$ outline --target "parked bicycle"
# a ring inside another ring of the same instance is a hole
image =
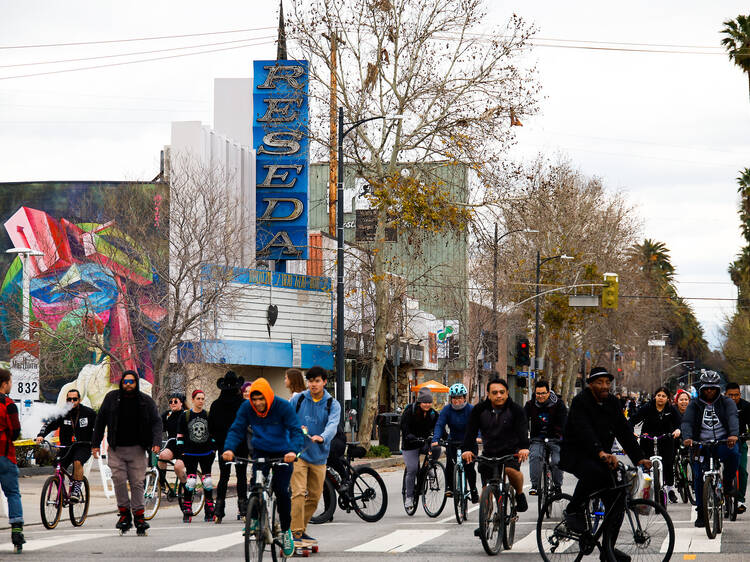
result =
[[[552,450],[551,445],[559,443],[559,440],[546,438],[537,440],[544,443],[544,452],[542,466],[541,477],[538,490],[538,512],[540,516],[544,513],[544,509],[547,499],[551,497],[554,493],[560,491],[555,489],[553,482],[552,472],[553,466],[551,460]],[[545,514],[547,518],[551,514]]]
[[[696,501],[694,489],[692,463],[689,448],[681,445],[676,447],[674,467],[675,479],[675,485],[683,503],[689,503],[696,506]]]
[[[152,520],[161,505],[162,497],[169,502],[177,501],[180,509],[184,511],[183,500],[185,493],[185,487],[174,472],[174,461],[162,461],[168,465],[167,469],[174,475],[174,482],[170,484],[168,476],[166,489],[160,481],[158,470],[153,455],[146,470],[144,482],[144,520]],[[196,486],[193,491],[191,509],[193,516],[198,515],[203,508],[205,501],[202,484],[202,478],[199,473],[196,482]]]
[[[674,525],[668,513],[662,506],[651,500],[631,497],[637,486],[637,470],[620,462],[617,469],[613,474],[613,487],[591,493],[584,505],[587,529],[581,534],[567,528],[565,514],[572,497],[564,493],[557,494],[549,499],[547,509],[551,514],[550,520],[540,517],[537,522],[537,546],[544,561],[579,560],[594,553],[598,548],[601,559],[616,560],[615,549],[634,560],[670,560],[674,549],[675,539]],[[602,494],[611,491],[615,494],[611,510],[603,510]],[[621,518],[622,522],[616,536],[613,536],[615,525],[611,524]],[[595,509],[604,511],[603,520],[599,519],[600,515],[592,513],[592,505]]]
[[[657,436],[651,436],[647,434],[641,434],[640,438],[652,441],[654,444],[654,455],[649,458],[652,464],[651,475],[652,473],[652,482],[651,487],[654,499],[658,504],[667,509],[668,499],[665,487],[665,468],[663,464],[662,456],[658,454],[658,446],[659,442],[671,437],[671,433]]]
[[[61,464],[65,457],[58,454],[55,464],[55,473],[46,480],[42,488],[40,503],[41,519],[45,528],[54,529],[60,521],[62,511],[64,507],[68,507],[71,525],[78,527],[83,525],[87,517],[90,501],[90,491],[88,479],[84,476],[80,487],[80,492],[76,498],[72,493],[74,478]],[[68,450],[76,446],[91,446],[90,442],[77,442],[71,446],[65,446],[55,445],[45,440],[42,446],[61,450]]]
[[[380,475],[370,467],[354,467],[352,463],[353,459],[364,456],[365,451],[356,441],[347,443],[346,454],[338,459],[345,471],[344,475],[339,474],[333,467],[327,466],[323,490],[317,509],[310,520],[311,523],[319,524],[331,521],[337,505],[348,513],[353,510],[362,519],[367,522],[377,522],[385,515],[388,503],[387,489]]]
[[[722,532],[724,517],[735,520],[737,513],[736,494],[726,494],[722,478],[723,468],[716,451],[719,445],[726,442],[726,440],[707,440],[705,441],[693,441],[693,445],[699,448],[703,470],[702,478],[703,480],[702,507],[706,533],[709,539],[713,539]]]
[[[502,457],[492,457],[478,456],[477,460],[480,465],[488,465],[493,468],[480,496],[479,513],[479,535],[485,552],[490,555],[496,555],[503,549],[508,550],[512,548],[515,535],[515,524],[518,518],[516,504],[516,491],[509,483],[505,469],[505,464],[518,457],[516,455],[506,455]]]
[[[431,447],[424,457],[417,474],[412,505],[407,508],[406,483],[406,470],[405,468],[402,484],[402,498],[407,515],[411,516],[415,514],[420,497],[425,512],[429,517],[436,518],[441,514],[447,501],[445,471],[444,465],[433,457]],[[420,439],[421,444],[430,444],[432,439],[431,435],[429,439]]]

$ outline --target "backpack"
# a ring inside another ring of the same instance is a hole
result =
[[[340,422],[337,426],[337,431],[331,441],[330,447],[330,451],[341,451],[345,450],[347,439]],[[301,404],[305,397],[301,393],[295,405],[295,412],[298,414]],[[327,415],[330,415],[332,405],[333,397],[329,396],[326,409]]]

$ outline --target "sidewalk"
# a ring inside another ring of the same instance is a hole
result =
[[[21,476],[18,481],[22,499],[25,527],[42,526],[40,510],[40,494],[45,481],[50,475],[49,473],[26,476]],[[98,469],[98,462],[94,462],[88,478],[90,487],[90,501],[88,517],[107,516],[111,517],[113,526],[116,516],[117,508],[114,496],[110,499],[105,496],[100,473]],[[398,455],[388,458],[368,459],[366,458],[354,460],[354,466],[368,466],[376,470],[403,465],[402,457]],[[7,514],[0,509],[0,530],[6,530],[10,528],[7,518]],[[231,476],[227,494],[227,498],[236,496],[236,490],[233,481],[235,476]],[[60,525],[70,525],[68,512],[66,508],[62,513]],[[215,463],[212,473],[216,475],[215,482],[218,482],[218,464]],[[177,502],[166,504],[164,506],[177,506]]]

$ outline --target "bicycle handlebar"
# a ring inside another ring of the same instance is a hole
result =
[[[511,460],[518,459],[518,454],[512,454],[499,457],[488,457],[481,455],[476,457],[476,460],[481,463],[489,463],[496,464],[505,463]]]
[[[273,466],[286,466],[290,463],[285,462],[283,457],[277,458],[267,458],[249,459],[235,456],[234,461],[226,461],[226,464],[269,464]]]
[[[40,443],[35,443],[35,446],[47,446],[56,448],[60,449],[64,449],[73,447],[77,445],[89,445],[93,444],[89,441],[75,441],[69,445],[63,445],[55,444],[45,439]]]
[[[667,438],[671,438],[673,434],[664,434],[656,436],[652,436],[648,434],[644,434],[642,433],[639,437],[643,438],[656,442]]]

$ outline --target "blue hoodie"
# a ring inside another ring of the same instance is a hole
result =
[[[270,453],[279,453],[279,457],[289,452],[299,453],[303,446],[303,435],[300,424],[294,409],[288,401],[274,396],[273,392],[265,379],[259,377],[250,387],[251,393],[256,391],[261,392],[265,396],[268,407],[262,414],[255,410],[250,400],[246,400],[239,409],[236,417],[228,432],[224,446],[224,450],[230,450],[236,453],[238,447],[246,437],[248,427],[252,428],[252,437],[251,442],[252,448]]]
[[[472,404],[466,404],[463,409],[459,410],[454,409],[449,402],[441,411],[435,426],[434,435],[434,442],[442,438],[448,438],[445,434],[445,426],[448,425],[450,438],[451,441],[463,441],[468,423],[469,416],[473,408]]]
[[[311,441],[306,443],[306,448],[299,457],[312,465],[326,465],[331,442],[336,433],[340,418],[340,405],[325,389],[323,396],[318,402],[314,402],[308,389],[293,398],[290,402],[297,415],[301,425],[306,426],[309,437],[319,435],[324,439],[323,443],[315,443]],[[328,403],[331,399],[330,413],[328,411]]]

